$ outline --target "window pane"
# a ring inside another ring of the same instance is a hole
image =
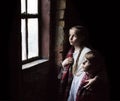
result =
[[[26,33],[25,28],[26,30],[25,25],[25,20],[23,18],[21,21],[21,26],[22,38],[22,60],[26,60],[27,59],[26,54],[26,34],[25,31]]]
[[[24,13],[25,11],[25,6],[26,8],[25,4],[25,0],[21,0],[21,13]]]
[[[38,19],[28,19],[28,58],[32,58],[33,57],[38,56]]]
[[[35,14],[38,13],[38,0],[28,0],[28,13],[32,14],[30,13],[34,14],[33,13]]]

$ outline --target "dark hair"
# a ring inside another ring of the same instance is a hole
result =
[[[70,30],[73,29],[77,30],[76,31],[76,33],[77,37],[81,39],[80,41],[80,45],[87,45],[88,43],[88,31],[86,27],[84,26],[76,25],[78,26],[74,26],[70,28]]]
[[[105,61],[103,55],[102,57],[102,53],[101,55],[98,51],[95,50],[91,50],[93,51],[89,51],[89,52],[85,54],[85,58],[89,60],[90,62],[90,63],[94,64],[95,67],[96,65],[96,69],[100,70],[104,69],[105,65]]]

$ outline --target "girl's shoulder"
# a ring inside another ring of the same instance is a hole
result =
[[[92,50],[91,48],[87,47],[83,47],[82,52],[82,53],[86,53]]]

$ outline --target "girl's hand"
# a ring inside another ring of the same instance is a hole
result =
[[[72,64],[73,62],[73,58],[70,57],[66,58],[62,63],[63,68],[64,67],[69,64]]]
[[[96,81],[96,77],[93,78],[88,80],[85,80],[86,84],[84,87],[85,88],[88,90],[91,90],[91,88],[95,82]]]

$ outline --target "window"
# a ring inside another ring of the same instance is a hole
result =
[[[49,1],[45,0],[21,0],[21,26],[22,48],[22,59],[23,63],[27,63],[33,61],[33,60],[44,59],[44,58],[48,59],[49,57],[49,9],[50,9],[48,5],[49,5]],[[47,15],[46,16],[46,17],[43,16]],[[46,5],[47,3],[47,7]]]

